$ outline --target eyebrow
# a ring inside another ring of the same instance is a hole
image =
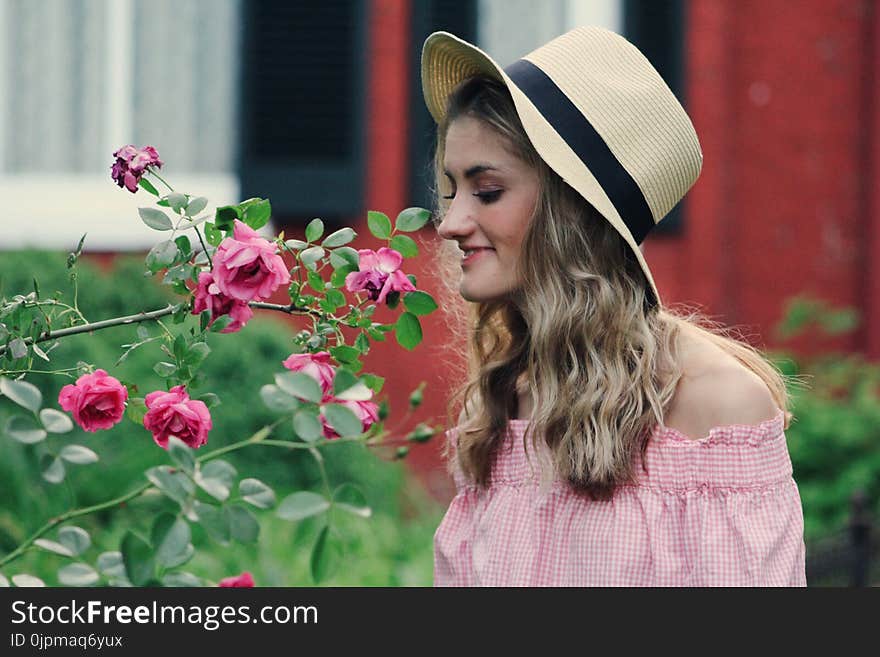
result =
[[[488,164],[479,164],[471,167],[464,171],[464,179],[470,179],[477,175],[486,171],[498,171],[498,168]],[[454,179],[454,176],[450,173],[448,169],[444,169],[444,173],[448,178]]]

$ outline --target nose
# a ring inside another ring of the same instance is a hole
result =
[[[460,202],[465,199],[455,198],[452,202],[446,212],[437,228],[437,232],[443,239],[460,241],[472,233],[475,227],[475,223],[471,214],[464,203]]]

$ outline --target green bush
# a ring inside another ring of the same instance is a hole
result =
[[[780,351],[773,355],[782,372],[800,379],[801,383],[792,386],[794,421],[787,432],[795,479],[798,484],[804,509],[806,539],[809,544],[845,528],[850,512],[850,501],[855,491],[860,489],[866,493],[876,518],[880,518],[880,364],[868,362],[859,354],[838,353],[832,350],[813,357],[799,357]],[[808,337],[821,348],[824,340],[851,332],[858,327],[858,315],[853,309],[833,309],[821,300],[797,296],[789,302],[785,315],[776,330],[779,338]]]
[[[331,485],[347,481],[360,486],[373,510],[373,518],[342,521],[347,568],[325,583],[332,585],[431,585],[431,537],[442,512],[400,462],[386,462],[362,445],[340,444],[322,450]],[[66,510],[107,501],[141,484],[146,468],[167,463],[167,457],[144,428],[127,419],[112,429],[91,434],[77,428],[69,434],[49,436],[49,442],[84,444],[99,454],[102,462],[91,466],[69,466],[67,483],[51,484],[40,478],[38,446],[24,445],[0,435],[4,458],[0,460],[0,555],[7,553],[51,517]],[[240,440],[276,418],[260,401],[259,389],[281,369],[281,361],[291,352],[293,325],[263,312],[240,333],[208,336],[212,353],[201,368],[206,385],[189,391],[195,396],[209,391],[218,395],[222,404],[211,409],[214,425],[208,440],[212,449]],[[293,525],[264,511],[261,516],[262,535],[257,545],[220,545],[192,528],[199,549],[188,569],[206,579],[251,569],[260,585],[311,585],[308,560],[316,529],[308,520]],[[173,298],[150,278],[144,278],[141,258],[119,258],[107,274],[81,260],[77,267],[80,309],[92,321],[166,306]],[[79,360],[92,363],[127,383],[136,383],[140,397],[165,385],[152,369],[161,351],[155,342],[134,351],[119,365],[120,345],[135,342],[136,326],[122,326],[64,339],[50,355],[51,363],[37,362],[46,369],[74,368]],[[303,451],[255,446],[227,455],[241,476],[257,476],[274,488],[279,499],[294,491],[319,489],[321,478],[313,459]],[[71,290],[64,254],[38,252],[5,252],[0,263],[0,297],[33,290],[32,276],[37,275],[42,298]],[[148,533],[145,523],[155,514],[145,512],[165,501],[147,496],[125,507],[77,519],[93,536],[93,553],[118,549],[123,528],[132,526]],[[27,570],[53,585],[61,558],[35,549],[12,565],[11,572]],[[58,391],[71,380],[57,375],[29,375],[27,379],[42,389],[46,405],[57,407]],[[16,407],[0,400],[0,428]],[[415,504],[419,513],[413,521],[404,520],[404,512]],[[272,437],[289,438],[293,432],[284,425]]]

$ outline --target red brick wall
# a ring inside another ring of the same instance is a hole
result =
[[[854,306],[864,313],[866,323],[857,335],[837,341],[841,348],[869,351],[880,357],[877,267],[880,199],[877,188],[880,119],[876,80],[878,25],[877,4],[866,0],[739,0],[693,0],[689,6],[686,45],[687,105],[704,149],[704,171],[686,200],[686,229],[681,237],[649,238],[644,249],[665,300],[697,303],[724,322],[748,326],[772,344],[771,327],[779,320],[785,298],[807,292],[840,306]]]

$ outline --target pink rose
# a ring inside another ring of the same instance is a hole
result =
[[[154,391],[145,396],[145,403],[148,409],[142,423],[153,435],[154,440],[162,449],[167,449],[169,437],[174,436],[186,443],[190,448],[197,448],[206,443],[208,431],[212,428],[211,416],[204,402],[190,399],[182,385],[172,387],[170,391]]]
[[[154,147],[148,145],[139,150],[133,145],[125,145],[112,154],[116,161],[111,168],[111,177],[120,187],[124,187],[133,193],[137,191],[139,182],[147,168],[153,166],[160,169],[163,163]]]
[[[341,401],[328,395],[323,401],[325,403],[337,403],[347,407],[355,413],[362,423],[362,431],[367,431],[371,425],[379,419],[378,414],[378,405],[370,401]],[[321,413],[320,418],[322,422],[324,436],[329,439],[334,439],[340,436],[327,421],[323,413]]]
[[[197,315],[207,309],[211,310],[211,318],[209,326],[220,316],[228,314],[234,320],[219,332],[228,333],[239,331],[252,317],[253,313],[247,302],[231,298],[223,294],[216,285],[210,272],[200,272],[197,285],[192,313]]]
[[[219,290],[228,297],[242,301],[261,300],[269,298],[277,288],[290,283],[290,274],[281,256],[277,255],[275,247],[272,243],[261,237],[251,227],[236,219],[234,223],[233,237],[227,237],[219,245],[213,257],[213,280]]]
[[[108,375],[106,371],[99,369],[91,374],[86,374],[78,378],[75,384],[68,384],[61,389],[58,400],[64,410],[72,413],[77,424],[88,432],[94,432],[100,429],[109,429],[120,421],[124,414],[128,391],[116,378]]]
[[[399,252],[391,248],[381,247],[378,252],[368,249],[359,249],[359,271],[349,273],[345,280],[346,289],[353,292],[364,290],[368,291],[370,299],[380,303],[384,303],[388,294],[393,291],[403,292],[412,291],[416,289],[403,272],[399,269],[403,259]]]
[[[312,353],[292,354],[286,359],[282,363],[288,370],[306,373],[321,385],[322,392],[326,395],[332,390],[332,385],[335,374],[335,369],[331,364],[329,352],[323,351],[322,352]]]
[[[243,572],[242,574],[225,578],[220,581],[218,585],[220,587],[245,588],[254,587],[254,581],[250,572]]]

